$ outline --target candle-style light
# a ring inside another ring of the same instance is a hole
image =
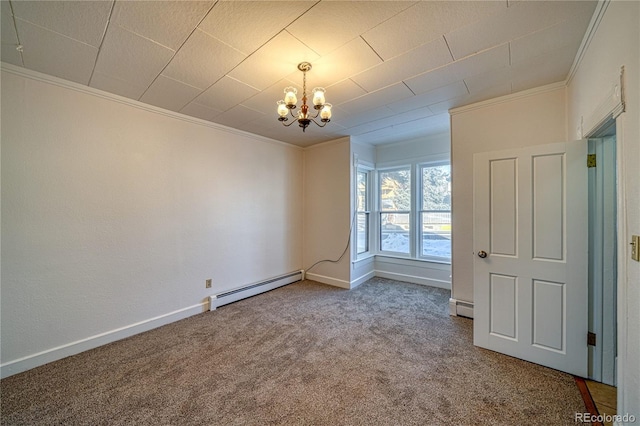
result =
[[[288,87],[284,89],[285,96],[284,99],[277,102],[277,106],[278,120],[288,127],[296,121],[304,132],[311,122],[313,122],[320,127],[323,127],[330,121],[332,105],[325,100],[325,89],[321,87],[314,88],[312,92],[312,101],[313,107],[317,112],[312,118],[309,113],[309,105],[307,105],[306,82],[306,74],[312,67],[310,63],[306,62],[298,63],[298,69],[303,72],[303,80],[302,103],[299,111],[294,115],[293,111],[296,107],[297,99],[297,90],[293,87]],[[287,112],[296,120],[288,124],[285,123],[289,120]],[[321,124],[314,120],[319,117]]]

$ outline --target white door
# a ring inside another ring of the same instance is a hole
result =
[[[583,377],[587,377],[588,277],[588,233],[586,140],[494,152],[474,154],[474,344],[492,350]]]

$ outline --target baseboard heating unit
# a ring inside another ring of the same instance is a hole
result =
[[[304,271],[301,270],[276,277],[223,292],[209,297],[209,310],[211,311],[215,310],[219,307],[246,298],[284,286],[304,279]]]

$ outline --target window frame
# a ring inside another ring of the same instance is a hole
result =
[[[371,217],[372,209],[372,176],[375,168],[358,164],[355,171],[355,192],[354,221],[354,234],[356,243],[354,245],[355,259],[360,259],[369,256],[372,252],[372,235],[371,231],[372,223]],[[364,214],[366,218],[365,232],[366,250],[359,252],[358,237],[359,215]],[[359,183],[359,175],[362,173],[366,176],[364,181],[366,186],[364,195],[365,197],[364,210],[360,210],[360,204],[358,199],[359,193],[358,185]]]
[[[423,260],[441,263],[451,263],[451,257],[428,255],[423,255],[423,235],[424,231],[423,218],[423,213],[437,212],[448,213],[451,221],[451,202],[450,200],[449,210],[440,210],[424,209],[424,194],[425,192],[423,170],[427,168],[449,165],[449,174],[451,179],[451,164],[450,160],[442,160],[440,161],[435,161],[423,162],[416,164],[417,177],[418,181],[418,187],[415,193],[417,196],[416,211],[417,221],[416,236],[415,236],[417,248],[416,249],[416,258]],[[451,233],[449,239],[451,242]],[[450,179],[449,181],[449,189],[450,187]]]
[[[414,219],[414,212],[415,210],[413,192],[415,187],[415,174],[412,165],[407,164],[390,167],[376,168],[376,219],[377,253],[384,255],[389,255],[397,257],[410,258],[415,258],[415,252],[414,235],[415,230]],[[391,172],[407,170],[409,173],[410,210],[384,210],[382,207],[382,186],[381,182],[383,173]],[[385,250],[382,247],[382,222],[382,218],[384,214],[408,214],[409,253],[399,251]]]

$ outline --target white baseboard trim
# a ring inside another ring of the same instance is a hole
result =
[[[424,285],[450,290],[451,288],[451,283],[447,281],[433,279],[410,275],[390,272],[375,270],[375,276],[385,278],[401,281]]]
[[[307,279],[334,286],[346,289],[351,289],[351,282],[343,280],[312,273],[306,273],[305,275]]]
[[[351,281],[350,286],[351,290],[352,289],[358,286],[368,280],[376,276],[376,271],[371,271],[367,273],[356,279]]]
[[[4,363],[0,365],[0,377],[3,378],[70,356],[119,340],[198,314],[208,311],[208,300],[201,303],[129,325],[93,336],[53,348],[31,355]]]
[[[460,316],[470,318],[474,318],[473,313],[474,306],[472,303],[461,301],[450,297],[449,302],[449,312],[451,316]]]

